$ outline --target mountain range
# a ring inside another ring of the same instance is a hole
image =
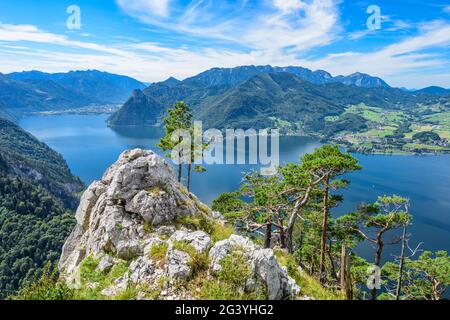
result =
[[[125,102],[134,89],[141,89],[146,87],[146,85],[132,78],[89,69],[88,71],[74,71],[66,73],[57,73],[51,74],[38,71],[30,71],[7,74],[8,75],[0,74],[0,115],[11,114],[18,116],[28,112],[60,110],[72,108],[84,107],[90,104],[119,104]]]
[[[372,106],[394,109],[411,108],[420,103],[430,103],[438,101],[441,97],[425,92],[418,94],[391,87],[382,79],[361,73],[356,73],[346,77],[342,76],[333,77],[326,71],[314,71],[298,67],[245,66],[229,69],[214,68],[182,81],[172,78],[152,85],[143,90],[136,90],[119,111],[112,115],[108,121],[109,126],[160,125],[167,108],[177,101],[184,101],[191,106],[197,119],[202,120],[206,127],[223,128],[229,127],[250,128],[261,128],[270,127],[282,121],[286,121],[295,126],[296,131],[310,132],[324,129],[325,123],[324,119],[328,116],[336,116],[342,114],[349,105],[363,103]]]

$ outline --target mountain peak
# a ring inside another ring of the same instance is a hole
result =
[[[364,73],[358,72],[353,73],[348,76],[338,76],[333,79],[337,81],[335,82],[340,82],[347,85],[354,85],[359,87],[368,88],[391,88],[385,81],[378,77],[375,77]]]
[[[159,84],[165,85],[169,87],[173,87],[179,84],[181,81],[173,77],[171,77],[169,78]]]

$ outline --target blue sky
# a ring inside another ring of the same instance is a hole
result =
[[[230,67],[242,65],[296,65],[330,71],[333,75],[363,72],[382,77],[393,86],[415,88],[436,85],[450,87],[450,2],[446,0],[372,0],[368,1],[330,0],[91,0],[39,0],[0,0],[0,73],[27,70],[40,70],[50,72],[63,72],[71,70],[97,69],[131,76],[146,82],[160,81],[172,76],[182,79],[213,67]],[[371,15],[366,12],[370,5],[377,5],[381,11],[381,29],[371,31],[367,26],[367,21]],[[72,5],[79,6],[81,14],[81,29],[69,29],[66,22],[70,16],[66,9]]]

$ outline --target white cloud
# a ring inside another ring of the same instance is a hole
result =
[[[447,70],[447,75],[450,67],[450,62],[447,55],[440,53],[429,51],[438,48],[448,48],[450,45],[450,24],[439,21],[421,25],[421,33],[416,36],[407,38],[395,44],[389,45],[376,51],[370,52],[347,52],[339,54],[330,54],[324,58],[311,61],[304,60],[299,62],[312,68],[322,68],[336,74],[346,74],[359,71],[382,77],[395,86],[403,86],[407,85],[416,87],[425,86],[430,77],[425,78],[417,77],[411,77],[411,74],[417,74],[426,73],[432,70],[441,70],[434,73],[439,74],[443,70]],[[437,77],[435,78],[446,82],[441,84],[445,86],[450,86],[450,79],[443,77]]]
[[[300,0],[274,0],[273,3],[274,7],[275,7],[279,9],[284,13],[288,13],[293,11],[298,10],[304,7],[305,3]]]
[[[164,17],[168,15],[169,11],[169,4],[170,0],[117,0],[117,3],[129,13],[134,14],[139,13],[143,11],[151,13],[153,15],[162,16]]]
[[[217,0],[194,0],[180,14],[181,24],[177,19],[167,22],[168,17],[156,19],[154,12],[151,19],[164,28],[198,36],[198,40],[205,36],[214,37],[220,44],[231,42],[239,45],[227,48],[210,46],[203,40],[199,40],[203,45],[174,47],[155,42],[142,41],[112,35],[113,44],[98,44],[86,37],[83,41],[71,40],[71,35],[62,35],[48,32],[31,25],[20,25],[0,24],[0,46],[1,72],[8,72],[35,69],[51,72],[57,72],[78,69],[97,69],[131,76],[143,81],[159,81],[172,76],[183,79],[213,67],[233,67],[241,65],[298,65],[316,69],[323,69],[335,74],[347,74],[359,71],[382,77],[392,85],[415,87],[426,86],[435,74],[438,85],[450,87],[449,73],[450,63],[448,55],[442,52],[450,46],[450,24],[446,21],[437,21],[415,26],[419,28],[418,34],[370,52],[336,52],[320,58],[304,58],[309,49],[327,45],[342,35],[337,2],[332,0],[290,1],[284,4],[280,1],[270,0],[270,10],[254,12],[246,0],[242,0],[241,5],[232,7],[228,18],[219,17],[214,9]],[[140,19],[149,23],[150,12]],[[148,2],[129,0],[136,6]],[[174,9],[166,12],[178,11]]]
[[[194,36],[224,40],[244,46],[250,50],[259,49],[270,51],[281,50],[288,48],[297,52],[304,52],[313,47],[327,44],[334,40],[339,30],[338,0],[270,0],[262,1],[258,9],[252,8],[245,8],[248,1],[242,0],[241,6],[222,0],[193,0],[186,6],[178,6],[174,4],[173,13],[170,17],[159,17],[146,5],[146,1],[138,0],[117,0],[117,4],[121,7],[123,11],[143,22],[181,33],[186,33]]]
[[[90,42],[76,41],[68,39],[66,36],[47,32],[39,29],[35,26],[29,25],[13,25],[0,23],[0,41],[15,42],[27,41],[30,42],[51,44],[82,49],[92,50],[102,52],[119,55],[123,55],[128,56],[127,52],[119,50],[106,46]]]

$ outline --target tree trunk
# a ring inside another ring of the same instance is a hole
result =
[[[189,193],[190,191],[190,187],[191,177],[192,165],[190,162],[188,165],[188,170],[187,185],[187,189]]]
[[[329,246],[328,244],[326,252],[328,257],[328,258],[330,261],[331,270],[332,276],[336,279],[334,280],[338,281],[338,278],[335,267],[334,262],[331,251],[332,249],[332,242],[330,238],[329,242]]]
[[[381,238],[381,235],[378,235],[377,238],[377,249],[375,257],[375,266],[380,267],[381,263],[382,252],[383,250],[384,245]],[[374,285],[374,287],[371,291],[371,296],[372,300],[377,300],[377,289]]]
[[[277,227],[279,230],[279,238],[280,246],[282,249],[286,249],[286,245],[285,232],[284,222],[281,216],[280,212],[280,208],[276,208],[277,225],[278,223]]]
[[[321,244],[320,256],[319,265],[319,273],[320,281],[323,285],[326,279],[325,272],[325,253],[326,249],[327,231],[329,212],[329,177],[327,174],[324,181],[324,186],[323,209],[322,231]]]
[[[271,248],[272,230],[272,223],[269,221],[266,225],[265,236],[264,247],[265,249],[269,249]]]
[[[315,249],[314,249],[311,255],[310,264],[310,275],[314,275],[315,269],[315,259],[314,261],[315,254],[315,252],[316,254]]]
[[[178,153],[180,164],[179,162],[178,171],[178,181],[181,185],[182,175],[182,155],[181,151],[179,151],[179,155]],[[179,141],[179,145],[181,144],[182,140],[180,137]]]
[[[304,196],[296,202],[296,203],[289,219],[288,225],[285,236],[286,236],[286,248],[289,253],[293,253],[293,240],[292,242],[293,232],[294,228],[297,217],[298,214],[303,207],[308,203],[310,195],[315,185],[316,184],[311,184],[307,189]]]
[[[352,287],[350,269],[350,256],[347,251],[345,245],[342,245],[341,256],[340,280],[340,284],[342,293],[344,294],[347,300],[351,300],[353,299],[352,292]]]
[[[280,228],[280,247],[283,249],[287,248],[286,247],[286,238],[284,228],[282,225]]]
[[[403,276],[404,264],[405,254],[406,242],[406,238],[407,224],[405,223],[403,227],[402,242],[401,253],[400,258],[399,269],[399,273],[396,291],[396,300],[400,300],[401,293],[402,287]]]

